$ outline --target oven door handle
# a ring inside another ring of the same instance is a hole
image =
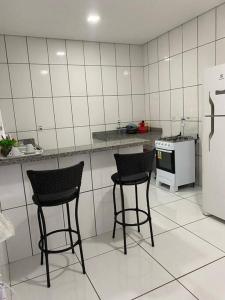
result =
[[[168,153],[172,153],[174,151],[170,150],[167,150],[158,148],[155,150]]]

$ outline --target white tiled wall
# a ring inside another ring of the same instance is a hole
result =
[[[157,124],[164,129],[164,135],[178,134],[182,129],[180,120],[184,117],[188,120],[185,122],[184,133],[189,134],[198,133],[201,138],[202,104],[202,89],[204,69],[212,66],[225,63],[225,3],[188,22],[172,30],[145,44],[143,52],[144,56],[145,107],[148,111],[145,116],[150,116],[151,124]],[[197,172],[200,184],[201,182],[201,145],[199,145],[197,160]]]
[[[14,134],[19,138],[34,137],[38,143],[46,149],[60,147],[89,144],[91,140],[90,133],[99,127],[92,127],[101,125],[100,130],[107,128],[116,128],[118,121],[125,122],[145,120],[144,100],[143,46],[107,43],[87,42],[69,40],[0,35],[0,108],[2,112],[6,131]],[[138,105],[138,113],[135,112]]]

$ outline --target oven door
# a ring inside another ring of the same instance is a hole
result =
[[[169,150],[157,148],[156,151],[156,168],[170,173],[175,174],[175,151],[173,150]]]

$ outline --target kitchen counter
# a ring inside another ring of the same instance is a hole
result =
[[[51,159],[58,157],[63,157],[72,156],[75,154],[80,154],[91,153],[101,151],[111,150],[125,148],[129,147],[142,146],[146,145],[147,148],[154,146],[154,142],[157,137],[161,136],[162,132],[162,128],[152,128],[150,132],[142,134],[138,133],[134,134],[121,133],[116,130],[111,131],[99,132],[93,133],[93,143],[88,145],[65,148],[46,150],[44,150],[43,154],[37,155],[26,155],[18,157],[0,158],[0,166],[2,166],[27,162]]]

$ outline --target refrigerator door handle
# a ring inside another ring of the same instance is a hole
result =
[[[216,95],[220,95],[225,94],[225,90],[216,90],[215,93]]]
[[[209,151],[210,153],[211,140],[214,134],[214,115],[215,111],[214,104],[210,95],[210,92],[209,94],[209,101],[211,109],[211,130],[209,136]]]

